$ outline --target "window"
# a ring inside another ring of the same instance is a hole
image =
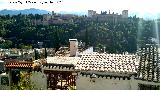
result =
[[[1,85],[9,85],[9,81],[8,77],[2,76],[1,79]]]

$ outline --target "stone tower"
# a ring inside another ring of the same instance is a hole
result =
[[[122,18],[128,18],[128,10],[123,10],[122,13]]]

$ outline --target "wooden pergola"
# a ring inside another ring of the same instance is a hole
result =
[[[47,65],[43,65],[43,69],[44,67],[43,72],[46,74],[47,78],[47,85],[48,89],[54,90],[56,89],[65,90],[63,89],[68,90],[72,88],[72,90],[76,90],[76,79],[77,73],[74,69],[74,65],[67,64],[63,65],[65,64],[45,64]]]

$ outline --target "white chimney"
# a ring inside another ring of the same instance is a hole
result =
[[[78,50],[78,40],[76,39],[69,39],[70,45],[70,56],[76,56],[76,54]]]

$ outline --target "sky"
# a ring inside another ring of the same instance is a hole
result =
[[[36,2],[36,4],[30,3],[26,3],[26,1],[30,1],[29,0],[0,0],[0,10],[5,9],[14,9],[19,10],[33,8],[45,10],[50,11],[61,12],[59,11],[74,12],[87,12],[89,10],[94,10],[100,13],[100,11],[109,11],[121,14],[121,11],[124,10],[129,10],[129,13],[137,14],[141,16],[147,13],[147,15],[151,14],[152,15],[158,15],[156,14],[160,13],[160,0],[30,0],[31,1],[34,2],[32,1]],[[18,3],[13,3],[14,2],[18,2],[18,1],[22,2],[22,4]],[[46,4],[41,4],[44,2],[49,2]],[[51,1],[54,3],[49,3]],[[60,1],[62,2],[57,2]],[[10,3],[11,1],[12,3]]]

